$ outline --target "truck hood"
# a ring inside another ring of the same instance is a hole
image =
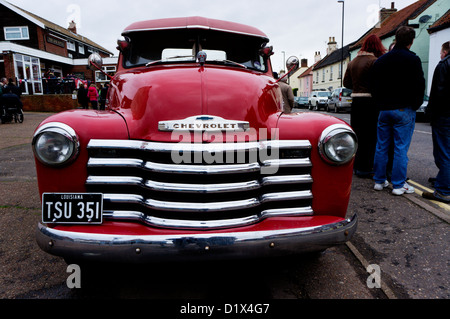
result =
[[[278,86],[272,77],[242,69],[217,66],[198,66],[178,65],[176,66],[162,66],[143,68],[118,74],[111,83],[109,99],[111,108],[123,116],[128,126],[130,138],[135,139],[159,141],[173,141],[170,124],[166,130],[160,130],[169,121],[177,127],[181,124],[188,124],[194,121],[213,121],[217,120],[222,123],[229,123],[231,126],[223,125],[219,128],[232,127],[231,123],[242,122],[248,122],[248,126],[257,131],[261,128],[275,128],[280,112],[281,98]]]

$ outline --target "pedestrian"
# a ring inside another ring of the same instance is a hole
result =
[[[380,38],[376,35],[370,35],[366,39],[357,55],[348,65],[344,78],[343,83],[345,87],[352,90],[352,103],[350,115],[351,119],[350,123],[358,139],[358,149],[355,157],[354,166],[354,172],[358,177],[367,178],[373,178],[373,164],[377,138],[377,127],[379,111],[374,102],[369,89],[369,83],[372,67],[377,58],[384,54],[386,50],[382,44]]]
[[[88,102],[89,104],[89,101],[87,95],[88,92],[84,85],[85,84],[80,84],[77,95],[77,99],[79,103],[83,109],[88,109],[89,107]]]
[[[100,110],[105,110],[106,98],[107,98],[108,88],[108,83],[105,83],[103,87],[100,92]]]
[[[7,79],[4,77],[0,79],[0,97],[4,92],[4,90],[7,84]]]
[[[22,92],[22,91],[19,86],[15,85],[13,79],[10,78],[8,81],[8,83],[7,87],[9,87],[10,91],[18,96],[19,100],[21,98]]]
[[[94,83],[92,83],[89,88],[87,94],[88,99],[91,104],[92,108],[95,110],[97,110],[98,106],[98,92],[96,87]]]
[[[370,83],[372,95],[376,104],[380,109],[377,131],[377,142],[374,160],[374,190],[381,190],[389,185],[386,174],[389,148],[392,142],[394,146],[394,154],[391,180],[393,187],[392,194],[397,195],[414,192],[414,188],[406,182],[408,159],[407,153],[410,145],[415,125],[416,111],[422,103],[425,89],[425,81],[420,58],[410,50],[415,37],[415,32],[412,27],[402,26],[396,30],[395,39],[396,43],[393,49],[379,58],[375,62],[372,69],[372,75]]]
[[[430,116],[430,120],[432,128],[433,152],[435,163],[439,170],[434,182],[435,192],[423,192],[422,197],[443,202],[450,203],[450,100],[449,96],[450,90],[450,40],[442,44],[440,55],[441,59],[434,71],[428,104],[426,112]]]
[[[287,82],[287,76],[286,76],[279,81],[279,85],[281,90],[282,96],[283,112],[286,113],[291,113],[292,109],[294,106],[294,98],[293,91],[291,87]]]

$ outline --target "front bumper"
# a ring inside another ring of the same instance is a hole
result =
[[[221,233],[217,232],[199,233],[192,235],[181,234],[177,235],[142,235],[144,236],[71,232],[52,229],[39,223],[37,231],[37,243],[45,252],[72,260],[106,261],[134,263],[143,262],[178,260],[221,259],[246,258],[278,256],[296,254],[322,250],[338,244],[343,244],[351,238],[356,230],[357,224],[357,218],[356,214],[350,218],[337,222],[318,226],[288,229],[281,229],[262,231]]]

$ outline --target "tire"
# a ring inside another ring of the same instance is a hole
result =
[[[24,115],[22,110],[21,109],[20,113],[17,114],[17,118],[19,123],[23,123],[24,119]]]

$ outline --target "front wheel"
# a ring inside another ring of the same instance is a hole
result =
[[[17,119],[19,123],[23,123],[24,119],[24,115],[22,110],[20,110],[20,111],[17,115]]]

